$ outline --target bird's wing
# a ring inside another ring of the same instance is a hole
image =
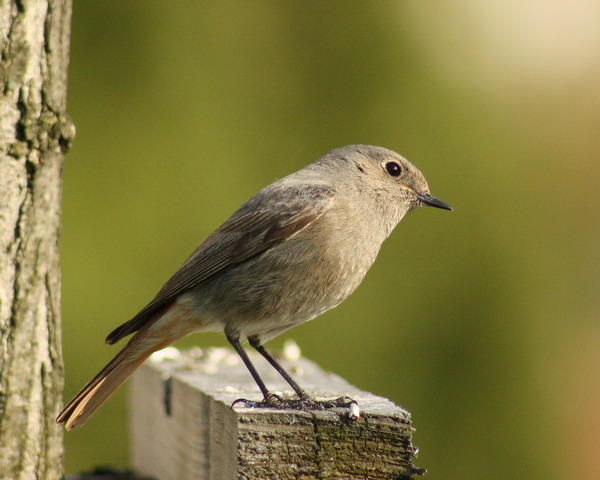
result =
[[[332,206],[335,196],[335,190],[331,185],[318,184],[269,187],[253,197],[237,211],[220,227],[205,239],[196,250],[162,288],[153,300],[133,318],[110,333],[105,340],[112,345],[122,338],[136,331],[155,318],[155,314],[162,308],[167,306],[180,295],[216,273],[261,254],[293,236],[313,222]]]

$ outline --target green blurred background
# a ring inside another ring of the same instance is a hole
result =
[[[428,479],[598,479],[600,475],[599,345],[600,65],[600,5],[592,0],[380,1],[75,2],[68,107],[79,131],[65,168],[62,246],[64,341],[67,400],[118,350],[104,346],[104,336],[143,306],[203,238],[258,189],[312,161],[333,148],[352,143],[378,144],[402,153],[425,173],[434,194],[455,207],[454,213],[422,208],[405,219],[386,243],[377,262],[358,291],[337,309],[270,342],[277,349],[285,338],[295,338],[305,355],[361,388],[390,398],[412,412],[420,466],[429,469]],[[71,472],[99,464],[127,465],[127,418],[124,388],[83,428],[66,434],[66,469]],[[184,345],[225,345],[221,335],[193,335]]]

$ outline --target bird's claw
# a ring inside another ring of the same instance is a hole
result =
[[[358,403],[351,398],[346,396],[331,400],[316,400],[307,395],[300,398],[284,398],[273,393],[269,392],[262,401],[255,401],[242,398],[236,400],[232,403],[231,407],[241,403],[246,408],[260,408],[285,409],[306,411],[313,410],[324,410],[336,408],[349,408],[351,411],[351,417],[358,417]]]

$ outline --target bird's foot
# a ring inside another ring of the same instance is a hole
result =
[[[240,403],[247,408],[262,408],[283,409],[309,411],[312,410],[324,410],[336,408],[349,408],[351,418],[358,418],[359,414],[358,403],[351,398],[346,396],[331,400],[316,400],[307,395],[297,398],[284,398],[273,393],[269,392],[262,401],[254,401],[242,398],[238,399],[232,403],[231,408]]]
[[[318,409],[322,410],[334,408],[352,408],[352,406],[358,407],[358,403],[350,397],[344,396],[331,400],[327,400],[319,401],[313,400],[313,409]]]
[[[246,408],[261,408],[284,409],[303,409],[304,405],[312,401],[311,397],[301,398],[283,398],[276,394],[269,392],[263,399],[262,401],[257,401],[241,398],[234,401],[231,406],[232,408],[240,403]]]

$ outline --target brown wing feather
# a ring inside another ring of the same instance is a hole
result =
[[[202,282],[217,272],[244,261],[268,250],[299,232],[319,217],[332,206],[335,195],[335,188],[325,185],[300,185],[291,187],[274,184],[257,194],[238,210],[220,227],[206,238],[176,273],[166,283],[153,300],[133,318],[110,333],[106,339],[106,343],[113,344],[128,335],[138,330],[149,321],[158,309],[171,302],[179,295]]]

